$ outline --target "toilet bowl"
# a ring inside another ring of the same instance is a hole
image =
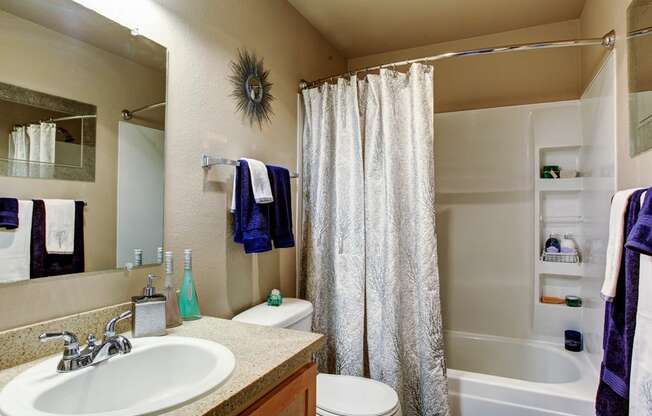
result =
[[[401,411],[398,396],[392,388],[383,383],[374,380],[358,377],[341,375],[319,374],[317,378],[317,415],[322,416],[401,416]],[[311,303],[304,300],[292,298],[284,298],[281,306],[269,306],[265,303],[256,306],[244,311],[232,319],[236,321],[267,326],[271,326],[310,332],[312,319],[313,307]]]

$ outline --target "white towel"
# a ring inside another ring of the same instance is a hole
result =
[[[56,124],[49,122],[44,122],[40,124],[40,141],[39,158],[40,162],[49,163],[55,163],[55,156],[56,134]]]
[[[609,237],[606,256],[606,262],[605,275],[601,291],[601,295],[605,301],[612,301],[615,297],[625,241],[624,231],[625,221],[625,216],[630,196],[638,189],[630,189],[617,192],[614,196],[611,205],[609,229]]]
[[[48,254],[72,254],[74,251],[75,205],[75,201],[70,200],[44,199],[45,211],[46,250]]]
[[[233,172],[233,181],[232,194],[230,212],[235,213],[236,211],[236,197],[237,177],[237,168],[234,167]]]
[[[40,124],[31,124],[27,127],[26,132],[29,139],[30,146],[29,147],[29,161],[39,162],[41,157],[40,153],[40,149],[41,129]]]
[[[636,325],[631,366],[629,416],[647,416],[652,414],[652,257],[641,254],[640,259],[639,282],[639,293],[636,320]],[[641,204],[644,200],[645,193],[641,198]]]
[[[19,223],[19,227],[12,230],[0,229],[0,263],[2,266],[0,273],[0,282],[4,283],[30,279],[30,251],[32,223],[33,202],[20,200],[18,213]]]
[[[25,128],[21,126],[14,129],[11,134],[11,141],[13,154],[10,157],[16,160],[28,160],[29,156],[28,144],[26,135]]]
[[[268,204],[274,202],[267,169],[265,164],[257,160],[245,158],[243,160],[247,161],[249,168],[253,192],[256,203],[261,204]]]

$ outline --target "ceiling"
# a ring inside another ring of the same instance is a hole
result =
[[[344,57],[349,58],[461,39],[579,18],[586,0],[327,0],[288,0]]]

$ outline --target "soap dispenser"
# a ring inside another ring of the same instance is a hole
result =
[[[164,295],[156,293],[153,284],[154,279],[161,278],[148,273],[146,286],[143,290],[143,296],[132,296],[132,333],[133,337],[137,337],[158,336],[166,334],[166,310],[165,312],[166,298]]]

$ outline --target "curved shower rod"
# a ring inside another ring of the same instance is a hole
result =
[[[394,68],[400,66],[409,65],[415,63],[426,63],[443,59],[467,56],[474,56],[490,54],[509,52],[556,48],[583,46],[601,46],[610,50],[615,46],[616,38],[616,34],[613,29],[601,37],[597,38],[580,39],[553,41],[549,41],[482,48],[463,51],[448,52],[432,56],[390,63],[373,66],[354,70],[332,76],[310,81],[302,80],[299,84],[299,89],[302,90],[308,88],[342,77],[351,76],[361,72],[365,72],[387,68]]]
[[[132,110],[124,109],[121,113],[123,120],[131,120],[136,113],[146,111],[157,108],[162,107],[166,105],[166,102],[160,102],[162,103],[158,103],[145,106]]]

